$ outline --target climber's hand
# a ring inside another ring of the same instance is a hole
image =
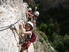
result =
[[[25,24],[23,23],[22,22],[19,26],[20,29],[25,28]]]

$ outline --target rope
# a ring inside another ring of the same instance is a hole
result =
[[[15,32],[11,29],[14,35],[16,41],[17,41],[16,37]]]
[[[14,28],[15,31],[19,37],[20,40],[24,39],[23,38],[21,35],[21,33],[17,33],[19,32],[15,29],[17,28]]]

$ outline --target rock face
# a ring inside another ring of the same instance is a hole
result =
[[[9,29],[5,30],[0,32],[0,46],[1,44],[0,48],[0,52],[18,52],[17,41],[16,41],[14,36],[11,30]]]
[[[27,18],[26,20],[26,13],[25,13],[27,9],[27,5],[25,2],[24,4],[22,0],[13,0],[15,1],[11,0],[0,0],[1,5],[0,6],[0,52],[19,52],[19,46],[18,48],[19,39],[17,38],[19,38],[15,32],[15,35],[9,27],[12,23],[18,30],[18,26],[20,22],[26,22]],[[15,2],[14,3],[14,4],[11,3]],[[5,2],[4,3],[4,1],[5,1]]]

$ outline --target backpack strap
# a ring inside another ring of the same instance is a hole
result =
[[[36,36],[34,32],[32,32],[32,35],[30,39],[28,40],[31,42],[35,42],[36,38]]]

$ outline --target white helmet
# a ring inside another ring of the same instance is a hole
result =
[[[28,8],[28,11],[32,11],[32,8]]]
[[[35,16],[39,16],[39,12],[37,11],[35,11],[34,14]]]
[[[33,23],[30,21],[26,23],[30,24],[32,27],[34,27]]]

